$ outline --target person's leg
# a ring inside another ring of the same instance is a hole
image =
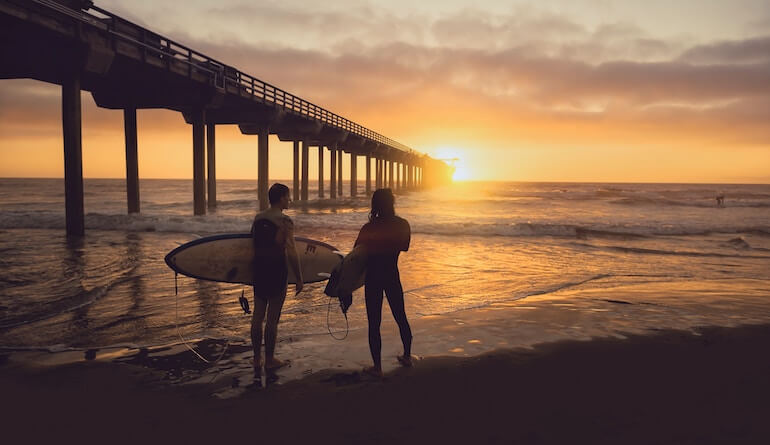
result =
[[[251,335],[252,345],[254,353],[253,358],[253,363],[255,371],[258,371],[261,367],[262,324],[264,319],[267,305],[267,301],[261,298],[255,296],[254,301],[254,305],[251,324]]]
[[[365,284],[365,296],[366,310],[368,322],[368,329],[369,345],[374,365],[374,371],[381,373],[381,338],[380,331],[383,296],[383,290],[381,286]]]
[[[385,291],[392,314],[398,326],[404,350],[403,360],[400,360],[402,364],[409,365],[411,358],[411,351],[412,335],[405,311],[405,307],[403,289],[399,279],[397,278],[386,286]]]
[[[284,363],[274,357],[275,353],[275,348],[277,337],[277,329],[282,309],[286,296],[286,288],[284,288],[282,294],[276,297],[269,299],[267,307],[267,314],[265,326],[265,364],[266,368],[276,368],[282,366]]]

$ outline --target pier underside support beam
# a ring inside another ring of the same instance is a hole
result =
[[[207,132],[207,139],[206,143],[207,155],[207,203],[209,209],[215,209],[217,205],[216,190],[216,147],[215,124],[209,123],[206,128]]]
[[[330,199],[337,199],[337,188],[336,184],[337,178],[337,143],[329,147],[330,151]]]
[[[127,210],[129,214],[140,212],[139,179],[138,178],[138,154],[137,131],[137,114],[135,108],[124,109],[124,120],[126,167]]]
[[[299,149],[300,140],[294,140],[293,143],[293,201],[299,201],[300,196],[299,183],[299,172],[300,166],[299,155],[300,147]]]
[[[389,178],[388,183],[388,187],[392,189],[394,188],[394,162],[395,161],[392,160],[388,161],[389,166],[389,170],[388,177]]]
[[[367,196],[371,195],[372,191],[371,190],[371,157],[368,153],[366,156],[366,164],[365,168],[366,174],[366,180],[365,191]]]
[[[324,146],[321,144],[319,144],[318,149],[318,195],[319,199],[324,199]]]
[[[62,85],[62,118],[63,134],[65,181],[65,192],[66,234],[72,236],[84,236],[84,193],[82,167],[81,99],[80,98],[80,80],[79,75],[73,75],[65,80]]]
[[[206,214],[206,197],[205,174],[205,128],[203,110],[195,110],[192,124],[193,136],[193,181],[194,215],[202,215]]]
[[[350,153],[350,191],[351,197],[357,197],[357,155],[354,153]]]
[[[258,197],[260,210],[263,210],[269,207],[268,195],[269,179],[269,149],[268,145],[269,133],[269,128],[265,126],[259,129],[258,136],[258,176],[257,180],[258,186]]]
[[[307,140],[303,140],[301,150],[302,163],[301,170],[301,201],[308,201],[308,190],[309,168],[309,144]]]
[[[337,180],[338,194],[339,197],[342,197],[343,193],[343,151],[339,149],[338,154],[338,165],[337,172],[338,176]]]

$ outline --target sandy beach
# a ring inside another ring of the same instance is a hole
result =
[[[218,443],[235,440],[259,443],[457,443],[724,444],[760,444],[769,442],[770,394],[770,324],[737,327],[708,327],[688,331],[666,330],[649,335],[633,334],[582,341],[570,340],[538,344],[533,348],[497,348],[479,355],[422,357],[411,369],[388,366],[385,380],[377,380],[361,375],[355,358],[365,347],[364,335],[354,332],[342,348],[348,348],[350,360],[334,367],[326,365],[333,347],[320,348],[315,359],[299,356],[284,344],[278,350],[293,361],[292,367],[280,372],[278,384],[247,388],[243,377],[249,353],[245,346],[230,345],[225,360],[240,363],[235,374],[220,371],[214,380],[207,377],[207,366],[184,348],[114,354],[91,353],[93,360],[73,359],[75,353],[15,353],[2,355],[0,386],[3,396],[3,438],[6,443],[78,442],[83,443]],[[441,340],[440,326],[451,329],[446,319],[417,322],[415,332],[426,336],[431,328]],[[199,344],[199,351],[215,355],[223,344]],[[398,339],[386,324],[384,343],[393,347]],[[198,378],[174,385],[174,379],[190,373]],[[228,387],[240,389],[224,399]]]

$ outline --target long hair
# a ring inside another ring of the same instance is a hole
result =
[[[395,215],[394,202],[394,196],[390,188],[377,189],[372,196],[371,206],[371,210],[369,214],[369,221],[374,222],[381,218],[393,216]]]

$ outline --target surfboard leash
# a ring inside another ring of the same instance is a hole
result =
[[[204,362],[208,364],[214,365],[218,363],[222,358],[226,352],[229,346],[230,340],[227,340],[222,352],[214,361],[210,361],[204,357],[189,345],[189,343],[182,335],[179,329],[178,318],[178,272],[175,271],[174,277],[175,285],[175,318],[174,322],[175,324],[176,332],[180,340],[185,346],[188,349],[196,355],[200,359]],[[218,372],[214,379],[220,374]]]
[[[341,337],[336,337],[331,329],[330,322],[330,316],[331,306],[332,300],[337,297],[329,297],[329,302],[327,306],[327,329],[331,337],[336,340],[340,341],[346,339],[349,333],[349,325],[348,318],[346,312],[343,312],[344,318],[345,316],[346,326],[345,335]]]

